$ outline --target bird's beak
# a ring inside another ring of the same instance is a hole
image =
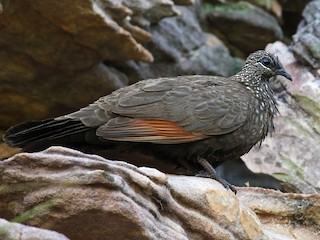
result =
[[[276,75],[280,75],[283,76],[289,80],[292,81],[292,79],[291,75],[286,72],[283,68],[280,68],[275,71]]]

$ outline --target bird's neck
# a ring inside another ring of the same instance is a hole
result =
[[[268,85],[270,77],[262,75],[260,74],[262,73],[257,73],[256,69],[251,67],[247,67],[245,66],[242,70],[235,75],[234,74],[234,79],[238,82],[242,83],[244,85],[253,89],[255,89],[263,87],[262,85],[265,85],[265,83]]]
[[[249,68],[243,68],[240,72],[235,75],[234,76],[236,81],[242,84],[246,87],[247,90],[249,90],[262,106],[261,108],[268,111],[272,115],[276,115],[278,112],[276,100],[274,96],[274,92],[269,83],[269,78],[268,76],[264,76],[256,72],[255,69]]]
[[[274,92],[270,86],[269,81],[269,77],[260,75],[253,69],[247,68],[249,69],[244,69],[234,76],[234,80],[238,82],[244,86],[247,90],[251,92],[252,99],[251,104],[252,102],[251,108],[252,107],[251,123],[252,123],[259,128],[255,129],[260,136],[260,145],[268,133],[274,131],[273,119],[279,112],[277,107],[277,103],[274,94]]]

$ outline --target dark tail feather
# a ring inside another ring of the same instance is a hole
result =
[[[63,137],[82,132],[89,130],[90,128],[86,126],[80,121],[73,120],[69,119],[62,120],[46,119],[48,120],[26,122],[12,127],[8,129],[3,137],[3,139],[9,146],[13,147],[17,147],[24,148],[31,144],[33,145],[39,143],[48,142],[55,139],[63,138]]]

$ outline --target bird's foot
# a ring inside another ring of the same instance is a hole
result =
[[[220,183],[228,190],[230,189],[232,191],[236,194],[237,192],[236,188],[231,184],[224,179],[220,177],[218,173],[216,171],[207,160],[203,158],[199,158],[198,161],[204,168],[206,171],[206,173],[201,172],[195,176],[200,177],[207,177],[214,179]]]

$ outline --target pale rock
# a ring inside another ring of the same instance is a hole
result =
[[[70,239],[61,234],[53,231],[42,229],[37,228],[35,227],[25,226],[25,225],[13,222],[9,222],[3,219],[0,219],[0,238],[6,240],[66,240]]]
[[[52,147],[42,152],[17,154],[11,158],[0,162],[1,181],[0,208],[1,216],[8,219],[18,219],[29,225],[54,230],[62,233],[71,239],[162,239],[219,239],[223,240],[236,239],[261,240],[266,239],[303,239],[303,233],[311,240],[316,239],[319,228],[319,195],[284,194],[279,192],[254,188],[238,188],[238,194],[225,190],[222,185],[211,179],[207,178],[166,175],[157,170],[145,167],[139,168],[124,162],[107,160],[99,156],[86,154],[70,149],[59,147]]]

